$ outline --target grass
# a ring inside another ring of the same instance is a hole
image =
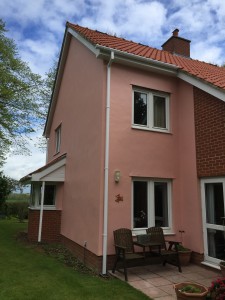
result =
[[[22,242],[16,238],[19,232],[26,230],[27,223],[20,223],[14,219],[12,220],[0,220],[0,267],[1,272],[0,281],[0,299],[9,300],[37,300],[41,299],[56,300],[70,300],[89,299],[93,300],[110,299],[148,300],[149,298],[126,283],[114,278],[108,279],[103,279],[90,273],[80,272],[72,268],[67,266],[61,261],[42,251],[38,251],[39,248],[35,245],[30,245]]]

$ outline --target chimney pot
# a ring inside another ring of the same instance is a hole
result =
[[[172,35],[162,46],[163,50],[167,51],[173,54],[181,55],[186,57],[190,57],[190,43],[191,41],[184,38],[178,36],[179,31],[180,30],[176,28],[172,33]]]
[[[179,31],[179,29],[176,29],[172,32],[174,37],[175,35],[177,38]]]

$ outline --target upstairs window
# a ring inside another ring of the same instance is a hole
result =
[[[169,131],[169,96],[155,92],[135,89],[133,91],[133,122],[132,127],[142,129],[148,130],[163,131]]]
[[[55,153],[59,153],[60,152],[61,140],[61,125],[57,127],[55,131]]]

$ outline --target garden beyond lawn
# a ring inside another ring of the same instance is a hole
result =
[[[96,300],[107,299],[146,300],[150,298],[133,288],[126,283],[114,278],[109,279],[105,279],[89,274],[84,274],[76,271],[68,267],[61,262],[52,257],[46,255],[44,252],[38,251],[36,246],[28,245],[16,239],[19,232],[26,231],[27,223],[20,223],[16,219],[11,220],[0,220],[0,268],[1,272],[0,279],[0,300],[37,300],[41,299],[46,300],[74,300],[85,299]]]

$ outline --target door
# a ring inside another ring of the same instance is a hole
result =
[[[204,248],[205,260],[206,262],[218,264],[220,261],[225,259],[225,218],[224,220],[225,212],[224,210],[225,206],[224,204],[225,200],[225,178],[216,178],[212,179],[206,179],[201,181],[202,205],[203,226],[204,240]]]

